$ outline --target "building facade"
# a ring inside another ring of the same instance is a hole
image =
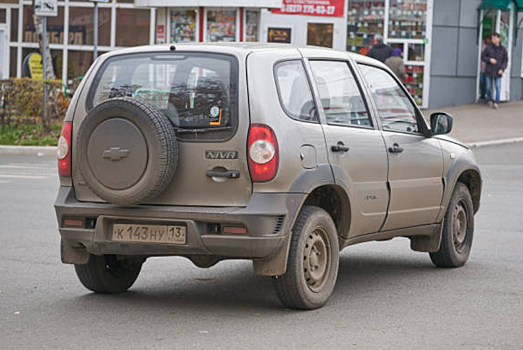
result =
[[[479,98],[479,75],[482,37],[497,31],[502,34],[502,43],[509,51],[509,67],[502,79],[502,101],[522,100],[523,15],[523,0],[219,0],[180,0],[175,2],[167,0],[111,0],[106,3],[99,3],[98,48],[100,53],[129,46],[183,42],[214,42],[219,41],[288,43],[302,45],[318,45],[365,54],[372,44],[373,35],[380,33],[388,44],[402,51],[407,73],[404,84],[422,108],[436,108],[473,103]],[[48,19],[48,34],[55,74],[66,84],[72,84],[84,75],[93,60],[94,41],[93,3],[85,0],[58,1],[58,16]],[[0,0],[0,78],[23,76],[25,59],[33,52],[39,51],[32,15],[32,0]]]

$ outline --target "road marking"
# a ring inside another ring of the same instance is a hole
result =
[[[47,179],[50,177],[48,176],[39,176],[21,175],[8,175],[0,174],[0,178],[11,178],[30,179]]]

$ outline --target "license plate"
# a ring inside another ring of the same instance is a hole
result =
[[[158,243],[164,243],[182,245],[186,244],[186,226],[158,225],[148,225],[126,224],[113,224],[112,239],[114,241],[135,242]]]

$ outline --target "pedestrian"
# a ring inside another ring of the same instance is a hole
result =
[[[485,99],[486,97],[486,85],[485,74],[486,64],[487,63],[482,60],[481,59],[480,72],[480,99]],[[490,35],[486,35],[483,40],[482,45],[481,51],[483,55],[483,53],[487,47],[491,44],[491,40],[492,36]]]
[[[380,34],[376,34],[374,37],[374,41],[375,43],[369,51],[368,50],[367,56],[378,60],[384,63],[386,59],[390,57],[393,51],[392,47],[388,45],[383,42],[384,38]]]
[[[492,36],[492,43],[488,46],[486,48],[482,54],[482,61],[486,63],[485,72],[486,89],[489,107],[498,108],[500,100],[501,78],[508,64],[508,56],[507,51],[500,43],[500,34],[495,32]],[[492,91],[494,85],[497,92],[494,99]]]
[[[403,51],[399,48],[395,48],[392,52],[391,56],[385,60],[385,63],[392,71],[398,78],[402,82],[406,77],[405,69],[403,59],[401,56]]]

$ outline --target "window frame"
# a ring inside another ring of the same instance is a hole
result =
[[[424,117],[418,106],[415,102],[410,94],[403,85],[397,78],[395,75],[390,72],[385,68],[368,62],[357,60],[356,63],[362,77],[363,83],[369,94],[369,97],[374,108],[373,108],[376,118],[375,118],[379,125],[379,129],[384,132],[392,132],[410,135],[415,135],[427,137],[431,137],[430,131],[427,125]],[[409,101],[414,108],[416,116],[416,120],[418,124],[419,128],[419,132],[412,132],[389,129],[383,129],[383,124],[371,90],[367,82],[364,77],[363,73],[360,69],[360,66],[366,66],[380,70],[392,77],[392,78],[403,92],[405,93]]]
[[[176,51],[176,54],[188,54],[196,56],[222,56],[231,63],[231,78],[230,83],[235,82],[235,89],[231,88],[229,93],[231,101],[231,129],[227,130],[219,129],[199,133],[195,132],[180,133],[177,128],[173,126],[176,132],[177,140],[185,142],[205,143],[208,142],[225,142],[230,140],[236,135],[240,121],[240,65],[237,57],[231,54],[200,51]],[[104,60],[99,66],[97,65],[94,77],[89,82],[88,90],[86,93],[84,107],[87,115],[97,106],[92,104],[96,89],[107,67],[114,59],[119,60],[123,60],[127,57],[138,56],[157,55],[164,54],[168,55],[172,52],[150,51],[127,53],[123,54],[113,55]],[[205,135],[218,135],[214,137],[208,137]]]
[[[291,58],[287,59],[281,59],[274,62],[273,67],[273,74],[274,82],[277,92],[278,99],[281,107],[284,112],[290,119],[301,122],[312,124],[321,124],[321,119],[312,83],[311,78],[308,73],[306,63],[303,58]],[[288,110],[283,102],[281,96],[281,92],[276,72],[276,69],[278,65],[287,62],[301,62],[305,75],[305,77],[308,83],[311,94],[312,102],[316,111],[317,117],[317,121],[311,120],[305,120],[294,117]]]
[[[335,58],[321,57],[319,58],[316,57],[312,58],[308,58],[307,62],[309,66],[311,77],[311,79],[314,79],[314,83],[316,88],[316,96],[321,105],[321,98],[317,84],[313,74],[312,68],[310,64],[311,61],[322,61],[341,62],[347,64],[348,67],[356,83],[362,99],[366,108],[370,123],[370,125],[353,125],[333,123],[329,123],[322,105],[321,106],[321,112],[323,115],[325,125],[335,126],[342,127],[349,127],[354,128],[375,130],[377,127],[376,122],[368,102],[369,97],[366,93],[366,91],[361,82],[359,74],[355,70],[350,60],[346,59]]]

